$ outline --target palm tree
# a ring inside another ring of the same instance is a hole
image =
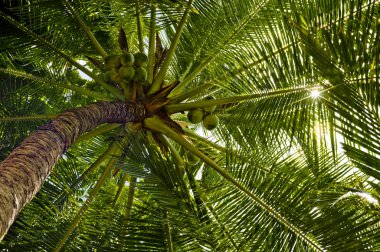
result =
[[[380,145],[379,105],[380,33],[380,2],[372,0],[249,0],[212,1],[208,0],[60,1],[35,0],[31,1],[4,1],[6,8],[1,9],[0,66],[0,146],[1,150],[0,181],[0,248],[6,251],[317,251],[379,251]]]

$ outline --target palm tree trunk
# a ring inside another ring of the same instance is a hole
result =
[[[52,169],[60,157],[75,140],[82,134],[94,128],[103,123],[122,123],[142,120],[145,115],[145,109],[143,105],[138,103],[114,102],[99,102],[88,106],[71,110],[63,113],[55,119],[47,124],[41,127],[29,137],[22,142],[0,165],[0,241],[2,239],[22,208],[28,203],[39,190]]]

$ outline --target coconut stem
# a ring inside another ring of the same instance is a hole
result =
[[[118,189],[113,201],[113,205],[117,205],[116,204],[125,186],[125,184],[129,177],[128,173],[125,173],[120,180]]]
[[[143,32],[143,31],[141,19],[140,12],[140,5],[139,0],[136,0],[136,14],[137,28],[138,36],[139,46],[139,50],[140,52],[144,52]]]
[[[150,30],[149,41],[148,58],[148,62],[147,69],[148,75],[147,82],[152,85],[153,80],[155,60],[155,56],[156,36],[156,2],[157,1],[153,0],[151,2],[151,9]]]
[[[176,149],[167,137],[163,135],[159,135],[160,139],[170,150],[176,162],[175,162],[177,166],[178,174],[181,174],[185,169],[185,163],[183,159]]]
[[[176,102],[180,102],[194,96],[194,95],[198,95],[203,93],[209,89],[209,88],[213,86],[213,84],[211,83],[205,83],[201,85],[196,87],[189,91],[173,97],[172,96],[171,101]]]
[[[166,105],[166,109],[168,113],[174,113],[179,112],[186,111],[198,108],[202,108],[216,105],[220,105],[244,101],[248,100],[273,96],[277,95],[286,94],[297,92],[307,91],[311,88],[302,87],[298,87],[300,88],[296,88],[277,90],[269,92],[265,92],[256,94],[236,96],[218,99],[198,101],[194,102],[187,103],[173,104]]]
[[[107,54],[106,52],[100,44],[92,33],[91,31],[82,20],[67,0],[64,1],[64,2],[69,11],[72,15],[76,21],[85,33],[90,40],[94,47],[99,53],[102,57],[104,60],[107,56]]]
[[[191,130],[187,128],[183,128],[183,130],[187,136],[188,136],[193,139],[195,139],[199,141],[208,146],[212,146],[211,147],[224,153],[228,152],[226,151],[228,150],[224,147],[210,141],[209,140],[202,137],[195,133]]]
[[[169,223],[168,215],[166,210],[164,210],[163,213],[163,217],[165,233],[165,238],[167,247],[167,251],[170,252],[174,252],[173,245],[171,234],[171,229]]]
[[[184,27],[193,2],[193,0],[189,0],[185,11],[180,21],[176,30],[176,32],[173,39],[171,43],[165,59],[152,85],[151,89],[148,93],[153,93],[158,90],[162,83],[164,79],[170,64],[182,33]]]

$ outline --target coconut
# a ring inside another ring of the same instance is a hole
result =
[[[141,67],[135,67],[135,74],[133,80],[135,82],[139,84],[140,84],[144,83],[147,79],[147,70],[146,72],[145,68]]]
[[[109,70],[104,73],[104,79],[105,81],[109,81],[120,82],[121,80],[121,78],[119,74],[117,69],[113,68],[114,69]]]
[[[106,81],[111,81],[112,71],[113,70],[109,70],[105,72],[103,76],[103,79]]]
[[[134,77],[135,73],[135,69],[131,66],[123,66],[119,68],[119,74],[123,79],[127,81],[131,81]]]
[[[211,130],[215,129],[218,125],[219,123],[219,119],[216,115],[210,114],[206,116],[205,116],[203,120],[203,124],[204,126],[207,130]]]
[[[140,66],[140,67],[144,65],[147,61],[147,55],[143,54],[145,53],[139,52],[134,54],[134,65],[136,66]]]
[[[120,56],[121,65],[122,64],[124,66],[132,66],[134,62],[134,55],[129,53],[127,53]]]
[[[193,109],[195,110],[190,110],[187,115],[188,120],[192,123],[195,124],[196,124],[200,123],[203,119],[204,115],[204,112],[200,109]]]
[[[109,55],[105,58],[105,62],[106,68],[110,69],[114,68],[118,68],[121,64],[120,60],[120,56],[116,55]]]
[[[203,110],[207,113],[211,113],[216,109],[216,105],[211,105],[213,106],[204,107]],[[204,99],[206,100],[211,100],[216,99],[212,96],[209,96]]]
[[[117,83],[120,83],[122,80],[121,75],[120,77],[119,73],[117,69],[113,69],[115,70],[112,70],[111,80]]]

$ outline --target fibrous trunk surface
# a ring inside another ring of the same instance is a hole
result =
[[[145,109],[143,105],[138,103],[114,102],[98,102],[85,107],[75,109],[65,112],[52,121],[40,128],[18,146],[0,165],[0,241],[17,216],[23,206],[27,204],[39,190],[55,164],[56,164],[59,158],[74,141],[82,134],[98,126],[103,123],[121,123],[137,121],[141,121],[145,115]]]

